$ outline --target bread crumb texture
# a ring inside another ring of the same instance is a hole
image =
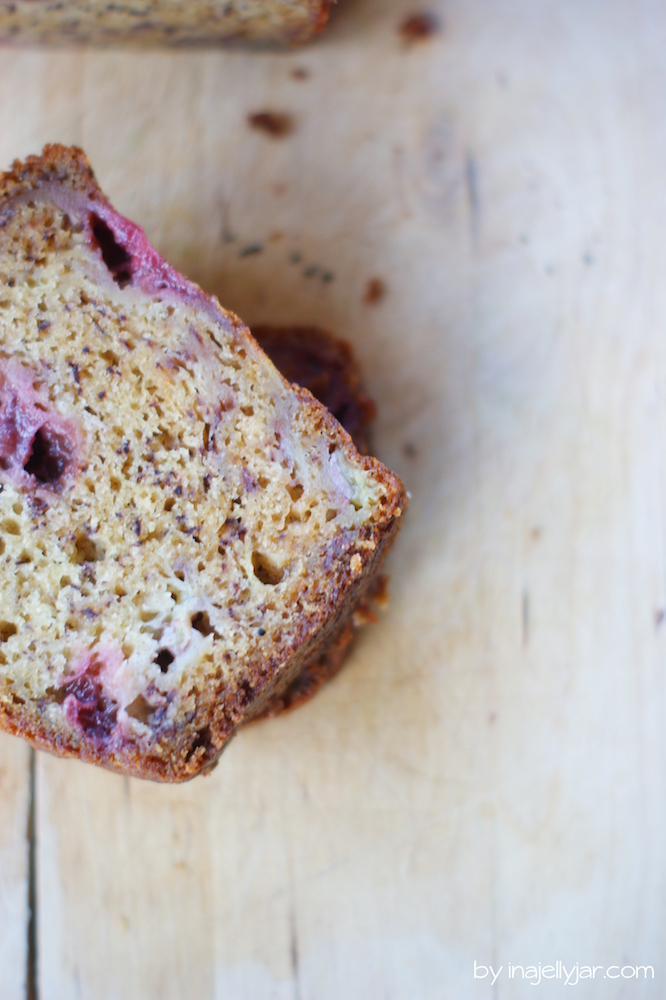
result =
[[[158,257],[137,229],[115,214],[84,170],[80,160],[67,168],[84,190],[73,193],[67,176],[40,184],[40,159],[34,159],[30,184],[6,183],[0,210],[0,648],[0,710],[4,726],[44,747],[145,777],[179,781],[212,764],[237,724],[258,711],[343,627],[375,572],[405,502],[401,483],[373,459],[359,457],[345,432],[312,397],[284,380],[237,319],[183,279],[156,293],[149,265]],[[56,146],[50,161],[65,156]]]
[[[0,40],[7,42],[51,44],[79,42],[100,44],[131,43],[138,45],[173,44],[187,42],[291,43],[305,43],[326,25],[331,0],[195,0],[61,0],[36,3],[32,0],[0,0]]]

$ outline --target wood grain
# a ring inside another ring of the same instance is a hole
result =
[[[0,737],[0,793],[2,804],[0,808],[0,997],[7,1000],[23,1000],[26,996],[28,962],[29,886],[29,853],[28,830],[30,803],[30,748],[2,733]]]
[[[361,637],[348,667],[310,706],[239,734],[211,777],[180,788],[150,787],[59,760],[39,758],[38,782],[39,1000],[159,1000],[194,996],[219,1000],[424,1000],[531,997],[530,982],[507,978],[507,963],[653,964],[656,978],[630,988],[645,997],[663,998],[666,945],[666,865],[664,861],[666,604],[664,554],[666,219],[666,13],[654,0],[432,0],[441,30],[425,41],[407,45],[398,30],[416,6],[403,0],[349,0],[335,12],[328,35],[307,50],[283,54],[224,52],[3,52],[0,67],[0,159],[4,164],[55,139],[83,144],[116,207],[140,222],[163,254],[251,323],[316,323],[350,338],[379,408],[375,450],[406,480],[414,498],[392,560],[391,611]],[[3,763],[16,757],[15,792],[5,797],[0,826],[16,862],[2,864],[2,899],[21,898],[3,924],[24,941],[26,760],[17,744],[2,742]],[[281,140],[249,128],[247,116],[265,111],[291,114],[295,128]],[[623,979],[578,984],[581,997],[633,996]],[[0,975],[20,984],[26,953],[5,947]],[[495,985],[473,979],[473,962],[505,967]],[[374,305],[365,302],[367,283],[378,277],[387,291]],[[562,981],[541,982],[540,997],[561,996]]]

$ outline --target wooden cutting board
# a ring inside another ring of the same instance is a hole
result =
[[[53,140],[83,145],[115,206],[141,224],[165,257],[251,323],[316,323],[352,340],[379,408],[375,450],[408,484],[414,499],[391,560],[391,609],[361,636],[347,667],[312,703],[292,715],[249,728],[234,740],[212,776],[177,788],[145,784],[37,753],[10,737],[0,739],[0,999],[5,1000],[454,1000],[532,997],[532,982],[509,976],[508,964],[600,966],[594,981],[578,980],[578,997],[666,997],[666,702],[666,597],[664,547],[666,440],[666,9],[653,0],[430,0],[440,30],[411,44],[398,33],[403,20],[420,9],[409,0],[341,0],[328,33],[311,48],[294,51],[0,51],[0,161],[3,166]],[[291,115],[293,128],[277,139],[248,125],[248,115],[265,111]],[[636,984],[605,970],[652,964],[656,978]],[[563,979],[541,979],[539,997],[562,996]],[[29,886],[35,899],[35,935],[29,935]],[[494,986],[479,974],[503,966]]]

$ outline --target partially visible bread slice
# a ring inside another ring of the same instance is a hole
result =
[[[167,781],[184,780],[211,766],[235,729],[285,692],[301,671],[344,636],[353,612],[371,585],[406,504],[402,483],[374,459],[359,456],[346,432],[308,391],[291,385],[279,374],[238,319],[172,269],[148,244],[142,231],[117,213],[100,191],[82,151],[55,146],[13,168],[0,182],[0,522],[0,725],[40,747],[136,775]]]
[[[294,44],[307,42],[326,25],[331,0],[112,0],[61,0],[53,3],[31,0],[0,0],[0,41],[16,43],[43,44],[82,42],[99,44],[128,43],[139,45],[233,42],[261,44],[272,43]]]
[[[348,343],[319,328],[295,326],[286,327],[268,326],[252,327],[252,333],[258,344],[288,380],[308,389],[333,415],[350,435],[359,453],[367,455],[369,426],[376,413],[375,405],[363,390],[358,366],[352,350]]]

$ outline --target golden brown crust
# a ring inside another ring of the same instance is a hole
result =
[[[374,607],[385,607],[387,603],[387,577],[381,574],[375,574],[372,578],[365,594],[357,603],[352,613],[351,620],[347,620],[339,633],[332,637],[327,646],[319,652],[317,656],[304,666],[300,674],[283,690],[278,693],[262,712],[252,717],[248,722],[254,722],[273,717],[301,706],[315,696],[321,688],[340,672],[345,663],[355,636],[355,631],[359,626],[376,623],[377,617]]]
[[[252,329],[253,336],[281,373],[290,381],[308,389],[327,408],[350,435],[359,453],[367,455],[370,424],[376,413],[375,405],[362,388],[360,371],[351,347],[346,341],[318,328],[294,326],[289,327],[259,326]],[[294,709],[312,698],[343,667],[355,633],[348,621],[339,634],[333,637],[327,647],[308,663],[286,689],[276,695],[261,713],[254,716],[251,721],[259,721]],[[371,613],[366,611],[365,620],[370,620]]]
[[[277,698],[285,703],[295,700],[299,684],[294,685],[299,675],[309,670],[312,680],[305,674],[300,688],[310,690],[340,662],[347,642],[352,615],[368,591],[397,532],[407,500],[402,482],[372,457],[358,457],[349,435],[306,388],[291,388],[307,414],[311,434],[325,436],[333,450],[337,448],[354,467],[366,470],[384,489],[383,504],[372,521],[354,529],[340,529],[312,563],[299,596],[301,606],[297,627],[265,651],[252,654],[245,663],[242,678],[212,683],[199,693],[195,711],[182,725],[162,731],[154,753],[147,755],[134,746],[116,747],[75,738],[50,727],[45,721],[46,703],[27,706],[10,701],[0,705],[0,726],[30,741],[34,746],[66,756],[74,756],[119,772],[162,781],[184,781],[211,767],[238,724],[268,711]],[[12,213],[12,205],[30,191],[53,182],[108,205],[81,150],[49,145],[41,156],[14,163],[11,171],[0,180],[0,222]],[[213,312],[232,325],[240,342],[255,343],[240,321],[218,309],[218,304],[181,278],[188,295],[194,288],[198,299],[209,304]],[[317,672],[312,664],[326,664]]]
[[[89,162],[83,150],[78,147],[65,147],[59,144],[47,144],[40,155],[31,155],[23,161],[16,159],[11,167],[0,179],[0,202],[5,203],[29,190],[33,190],[53,182],[65,185],[76,191],[87,194],[90,198],[108,201],[101,191]]]
[[[301,706],[308,701],[329,681],[341,670],[355,634],[349,621],[341,631],[312,662],[308,663],[299,674],[284,691],[274,696],[265,709],[251,718],[248,723],[273,717]]]

